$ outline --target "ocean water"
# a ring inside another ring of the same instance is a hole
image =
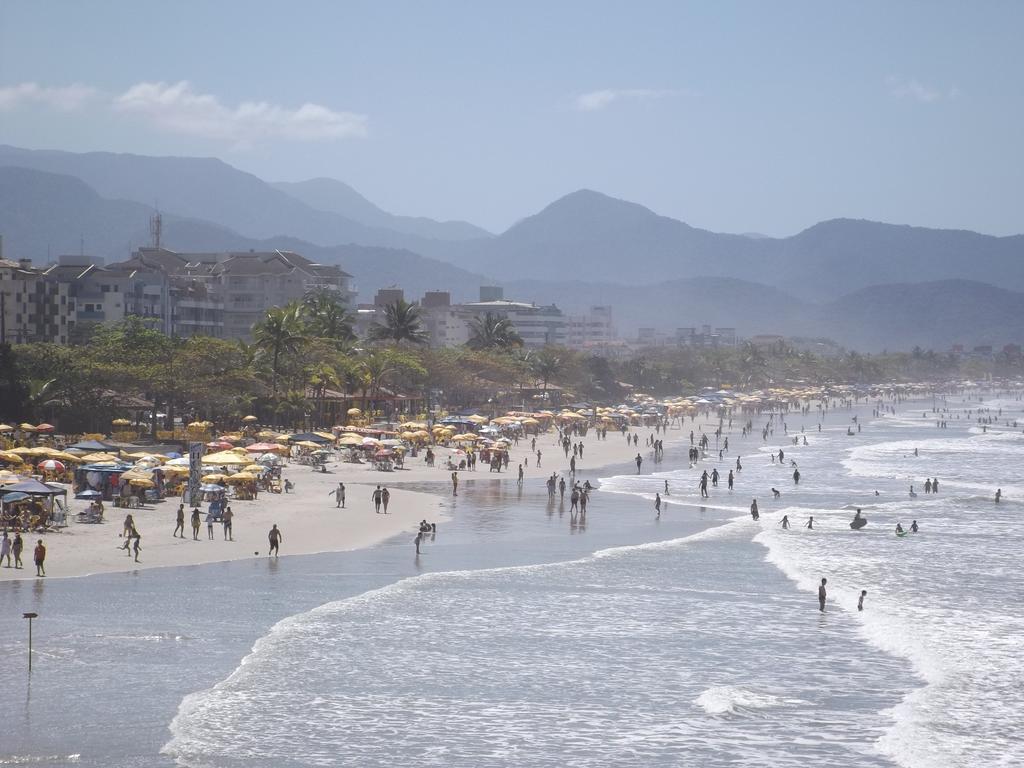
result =
[[[60,581],[0,591],[0,650],[12,659],[24,651],[10,612],[35,605],[50,621],[27,695],[1,703],[13,742],[0,737],[0,764],[223,766],[555,766],[1003,766],[1024,764],[1022,652],[1024,583],[1017,567],[1024,538],[1017,526],[1024,499],[1024,437],[1019,428],[977,426],[966,414],[980,403],[948,398],[948,429],[936,429],[930,405],[901,406],[898,415],[871,419],[871,408],[831,412],[819,433],[816,415],[773,421],[774,435],[745,446],[734,492],[723,481],[736,453],[689,468],[675,434],[655,475],[606,474],[583,522],[534,482],[520,489],[488,479],[472,481],[421,560],[413,560],[406,537],[368,551]],[[695,491],[700,471],[715,465],[724,478],[703,503]],[[1019,399],[988,400],[1006,419],[1023,418]],[[815,591],[820,577],[828,577],[829,606],[820,614]],[[653,498],[668,480],[671,491],[659,520],[654,517]],[[893,527],[917,519],[922,532],[897,539]],[[6,691],[20,690],[10,662],[0,673]],[[858,506],[870,522],[856,533],[847,524]],[[924,477],[939,477],[941,493],[924,495]],[[755,496],[762,512],[758,523],[747,512]],[[860,589],[869,590],[863,613],[855,609]],[[769,458],[781,446],[787,453],[782,466]],[[803,477],[795,486],[790,461],[797,461]],[[809,445],[791,445],[803,426]],[[857,414],[864,431],[846,435]]]

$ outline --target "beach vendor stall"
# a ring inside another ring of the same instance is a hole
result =
[[[0,486],[0,527],[7,530],[22,531],[37,531],[55,528],[63,525],[66,518],[66,489],[49,485],[32,479],[28,479]],[[64,503],[55,501],[57,496],[64,496]]]

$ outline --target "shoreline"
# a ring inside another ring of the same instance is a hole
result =
[[[219,549],[193,547],[187,518],[185,539],[171,537],[178,498],[132,512],[143,542],[139,564],[121,552],[121,509],[107,508],[107,522],[97,525],[74,523],[59,533],[25,535],[24,569],[0,567],[0,582],[37,580],[29,554],[35,539],[41,537],[47,547],[47,579],[74,578],[100,574],[131,573],[158,568],[193,566],[266,558],[266,532],[276,523],[283,533],[281,557],[332,553],[372,548],[408,532],[411,541],[420,520],[441,523],[450,520],[453,503],[449,471],[443,467],[449,449],[438,449],[436,467],[427,467],[420,457],[406,459],[406,468],[389,472],[374,471],[369,464],[331,463],[327,472],[316,472],[298,464],[286,464],[283,475],[295,483],[291,494],[261,493],[257,501],[234,501],[234,542],[224,542],[221,524],[214,524],[214,541]],[[584,457],[577,459],[577,475],[595,480],[602,474],[631,475],[632,459],[639,452],[644,458],[643,471],[637,476],[649,477],[686,466],[675,451],[689,446],[689,432],[713,434],[719,422],[712,414],[702,414],[660,433],[665,445],[666,461],[654,463],[649,445],[628,445],[620,432],[609,432],[606,440],[597,440],[592,429],[584,439]],[[569,479],[569,459],[557,444],[557,432],[549,431],[536,436],[542,464],[538,469],[530,438],[511,446],[509,466],[504,472],[459,470],[459,490],[470,493],[478,481],[497,481],[504,487],[516,484],[518,463],[524,463],[524,482],[536,482],[554,472]],[[736,414],[732,430],[725,432],[730,440],[729,458],[741,453],[752,456],[765,446],[755,428],[742,438],[742,421],[767,419],[767,415]],[[703,503],[689,488],[686,493],[663,497],[664,504],[677,509],[724,506],[710,499]],[[388,514],[375,515],[370,498],[376,484],[389,488],[392,497]],[[346,483],[346,508],[338,509],[331,494],[338,482]],[[634,425],[628,432],[645,440],[654,428]],[[70,500],[71,515],[86,505],[84,501]],[[201,524],[198,542],[208,542],[206,527]],[[813,411],[805,417],[816,424],[819,416]],[[854,410],[872,406],[867,402],[853,406]],[[802,418],[800,413],[790,412],[786,418]],[[234,551],[226,554],[223,547],[232,546]]]
[[[276,523],[282,532],[281,557],[332,553],[371,548],[408,532],[411,542],[421,519],[440,524],[451,519],[452,500],[449,471],[442,468],[449,450],[440,448],[435,468],[422,464],[422,456],[406,460],[407,469],[384,472],[373,470],[368,464],[330,463],[327,472],[316,472],[297,464],[285,464],[283,475],[295,485],[291,494],[261,493],[257,501],[233,501],[233,542],[224,542],[222,525],[215,522],[212,542],[207,535],[204,506],[198,541],[193,540],[187,516],[185,538],[174,538],[166,531],[174,531],[178,497],[170,498],[155,505],[130,511],[142,538],[140,563],[121,551],[122,509],[108,506],[104,524],[73,523],[58,533],[24,534],[23,569],[0,567],[0,583],[75,578],[101,574],[132,573],[159,568],[191,566],[267,558],[267,531]],[[460,488],[466,494],[479,479],[515,484],[518,464],[525,461],[524,481],[534,481],[554,471],[568,476],[568,460],[557,446],[555,431],[537,435],[537,447],[542,453],[540,469],[527,439],[512,447],[508,469],[500,473],[459,470]],[[626,464],[636,451],[647,453],[648,447],[627,447],[621,433],[609,433],[607,440],[595,440],[593,430],[585,440],[585,459],[577,459],[578,472],[593,473]],[[42,538],[47,549],[46,577],[36,576],[30,553],[37,538]],[[374,514],[371,495],[378,484],[391,491],[388,514]],[[346,485],[346,506],[338,509],[332,492],[340,481]],[[87,502],[69,498],[69,515],[73,517]],[[217,549],[190,546],[200,542],[218,545]],[[436,485],[437,489],[423,490],[422,485]],[[422,486],[408,491],[408,485]]]

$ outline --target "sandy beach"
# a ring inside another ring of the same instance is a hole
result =
[[[407,531],[411,545],[420,520],[444,523],[452,493],[451,472],[444,465],[452,450],[438,447],[435,467],[427,467],[422,455],[406,458],[405,468],[389,472],[376,471],[371,465],[329,461],[326,472],[314,471],[307,466],[288,464],[282,474],[295,485],[289,494],[261,493],[257,501],[233,501],[233,541],[225,541],[222,526],[214,523],[214,539],[209,541],[205,517],[196,542],[186,518],[186,539],[172,537],[179,500],[174,498],[131,512],[142,538],[139,562],[123,550],[122,526],[126,512],[107,504],[105,524],[71,524],[58,533],[25,535],[24,569],[0,568],[0,580],[36,579],[30,551],[41,537],[47,549],[46,570],[48,579],[173,566],[192,565],[267,556],[269,530],[275,523],[283,533],[281,556],[343,551],[371,546]],[[459,471],[459,485],[464,494],[476,478],[516,483],[518,465],[523,462],[525,480],[549,477],[552,472],[569,475],[569,460],[557,444],[557,433],[553,430],[537,436],[536,447],[541,453],[540,468],[529,438],[511,447],[509,469],[495,474],[481,464],[476,471]],[[645,457],[644,474],[656,468],[644,443],[652,428],[634,427],[641,444],[633,448],[619,432],[609,432],[606,440],[598,440],[593,429],[584,440],[584,457],[576,459],[578,470],[593,470],[630,461],[638,452]],[[387,515],[375,513],[371,496],[377,484],[390,488],[391,498]],[[333,492],[340,481],[346,485],[346,507],[337,509]],[[405,484],[437,483],[437,493],[403,490]],[[84,500],[69,499],[72,519],[88,505]],[[691,421],[685,431],[670,429],[665,440],[674,442],[689,432]]]

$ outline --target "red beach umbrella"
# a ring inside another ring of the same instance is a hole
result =
[[[65,466],[62,462],[52,459],[42,461],[38,464],[38,468],[45,471],[62,472],[65,470]]]

